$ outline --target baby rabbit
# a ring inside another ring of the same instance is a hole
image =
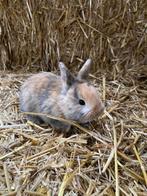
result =
[[[76,121],[80,123],[85,123],[89,122],[102,113],[104,109],[104,106],[94,86],[93,86],[86,81],[86,79],[90,70],[91,63],[91,59],[88,59],[78,73],[76,77],[72,74],[62,62],[59,63],[60,76],[54,74],[49,72],[44,72],[36,74],[27,79],[22,86],[20,92],[20,110],[23,112],[31,112],[48,114],[54,116]],[[48,118],[49,117],[39,115],[37,116],[32,115],[28,115],[28,119],[36,123],[44,122],[49,124],[54,128],[63,130],[67,131],[70,129],[70,125],[60,121]]]

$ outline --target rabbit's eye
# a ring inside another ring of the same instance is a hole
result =
[[[85,101],[81,99],[79,101],[80,106],[81,105],[85,105]]]

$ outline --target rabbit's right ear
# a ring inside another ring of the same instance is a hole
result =
[[[64,63],[60,62],[59,61],[59,66],[61,78],[63,82],[65,88],[67,89],[74,83],[75,79],[75,78],[68,69],[65,65]]]
[[[77,78],[80,79],[87,79],[88,75],[89,74],[92,62],[92,60],[91,59],[87,59],[86,61],[78,73],[78,74]]]

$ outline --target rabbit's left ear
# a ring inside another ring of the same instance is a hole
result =
[[[92,60],[91,59],[87,59],[86,61],[78,73],[77,78],[80,79],[86,79],[87,78],[90,71],[91,66],[92,62]]]
[[[61,78],[64,85],[64,88],[65,86],[67,90],[74,82],[75,80],[75,78],[68,69],[65,65],[64,63],[60,62],[59,61],[59,66]]]

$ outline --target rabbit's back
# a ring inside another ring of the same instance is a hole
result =
[[[42,112],[43,109],[48,106],[49,103],[56,101],[58,95],[61,89],[61,87],[60,76],[54,75],[56,74],[45,72],[41,72],[43,73],[36,74],[27,79],[22,86],[20,90],[20,110],[23,112]]]

